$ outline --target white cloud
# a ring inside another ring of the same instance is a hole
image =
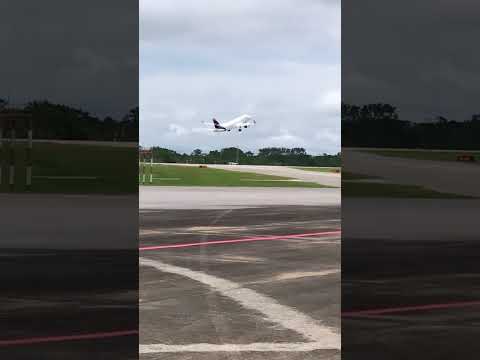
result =
[[[324,129],[315,133],[315,139],[321,142],[329,144],[330,146],[339,148],[341,145],[341,136],[339,131],[333,131],[329,129]]]
[[[301,147],[305,145],[305,140],[300,137],[291,133],[287,129],[282,129],[279,135],[270,136],[265,142],[265,146],[274,147]]]
[[[339,151],[339,142],[319,142],[314,133],[326,128],[330,133],[339,132],[340,116],[340,41],[340,2],[328,0],[320,1],[304,0],[228,1],[163,1],[141,0],[140,29],[141,44],[140,91],[141,123],[140,128],[141,143],[145,145],[157,145],[188,152],[197,147],[203,150],[216,149],[226,146],[239,146],[245,149],[254,150],[266,146],[292,146],[302,146],[315,153]],[[220,120],[227,120],[243,113],[252,114],[257,120],[257,126],[241,133],[215,134],[199,131],[203,122],[215,117]]]
[[[315,105],[317,106],[319,110],[327,110],[337,112],[339,111],[341,103],[341,94],[339,90],[335,89],[335,90],[325,92],[320,95]]]
[[[188,131],[185,127],[175,124],[170,124],[169,127],[169,131],[177,136],[181,136],[187,134],[188,132]]]

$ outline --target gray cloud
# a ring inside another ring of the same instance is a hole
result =
[[[388,2],[377,0],[358,1],[348,0],[343,2],[342,28],[342,91],[344,100],[356,103],[384,101],[397,105],[403,118],[411,120],[421,120],[432,115],[442,115],[455,119],[462,120],[479,111],[478,96],[480,49],[476,46],[478,35],[478,19],[480,4],[472,0],[442,0]]]
[[[130,108],[138,104],[138,5],[133,1],[95,1],[91,0],[79,2],[52,0],[37,2],[21,0],[0,3],[0,54],[2,54],[0,97],[11,97],[13,102],[20,103],[34,99],[47,99],[52,101],[80,107],[100,115],[122,115]]]
[[[140,39],[141,63],[140,70],[141,142],[145,145],[157,145],[188,152],[197,147],[207,150],[230,146],[240,146],[245,149],[255,150],[264,146],[302,146],[315,153],[338,151],[340,146],[339,116],[340,92],[340,1],[281,0],[224,2],[220,1],[164,1],[142,0],[140,10]],[[213,116],[224,121],[243,113],[251,113],[258,121],[258,126],[240,134],[212,134],[201,130],[202,121],[210,121]]]

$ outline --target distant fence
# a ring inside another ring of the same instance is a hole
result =
[[[20,178],[23,174],[18,174],[16,170],[17,168],[16,157],[18,150],[18,144],[19,140],[26,141],[25,155],[24,159],[25,171],[24,175],[25,179],[24,186],[27,191],[31,190],[32,182],[32,163],[33,141],[33,123],[31,113],[16,111],[12,112],[4,111],[0,113],[0,188],[4,188],[5,184],[9,184],[7,188],[11,191],[17,189],[17,183],[21,183]],[[26,135],[26,139],[17,139],[17,131],[21,129]]]
[[[151,150],[147,150],[141,149],[139,152],[139,183],[145,184],[148,183],[153,183],[153,153]]]

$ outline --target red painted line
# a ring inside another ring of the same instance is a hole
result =
[[[335,230],[333,231],[320,232],[312,233],[294,234],[286,235],[280,235],[259,237],[255,237],[236,239],[211,241],[191,243],[181,244],[171,244],[155,246],[150,246],[140,247],[138,251],[158,250],[162,249],[179,248],[183,248],[199,246],[203,246],[223,244],[239,243],[248,242],[260,241],[273,240],[285,240],[289,239],[309,237],[319,236],[340,235],[342,230]]]
[[[83,340],[98,339],[115,337],[124,336],[136,335],[139,333],[138,330],[127,330],[123,331],[104,332],[84,334],[75,335],[59,336],[37,337],[18,339],[0,340],[0,346],[5,346],[24,345],[42,343],[58,342],[78,340]]]
[[[342,317],[365,316],[407,312],[422,311],[435,310],[440,309],[444,309],[459,308],[473,306],[480,306],[480,301],[467,301],[465,302],[441,303],[437,304],[433,304],[410,306],[406,306],[387,308],[366,310],[348,311],[342,312]]]

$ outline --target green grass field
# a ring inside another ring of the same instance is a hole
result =
[[[138,191],[137,174],[138,169],[137,160],[138,149],[134,147],[119,147],[96,145],[88,145],[45,143],[34,143],[32,155],[33,165],[32,172],[33,178],[31,191],[35,193],[91,193],[114,194],[136,193]],[[15,146],[15,183],[14,192],[25,192],[25,183],[26,175],[25,159],[26,153],[25,144],[20,143]],[[0,192],[10,192],[8,184],[8,175],[3,165],[2,178]],[[4,166],[8,163],[9,156],[6,146],[2,146],[0,158]]]
[[[315,183],[290,181],[291,179],[282,177],[262,175],[254,173],[230,171],[221,169],[203,168],[190,166],[168,165],[153,165],[153,184],[146,184],[144,185],[177,186],[226,186],[259,187],[298,187],[319,188],[326,187]]]
[[[364,152],[385,156],[405,158],[423,160],[450,161],[457,161],[457,155],[469,154],[474,155],[477,160],[477,165],[480,158],[480,151],[457,151],[459,152],[451,151],[429,151],[407,150],[387,150],[364,150]]]
[[[453,194],[443,193],[435,191],[418,186],[394,184],[380,183],[358,182],[346,182],[342,184],[342,197],[368,197],[391,198],[404,198],[439,199],[465,199],[470,197]]]
[[[307,171],[321,172],[332,173],[337,173],[339,172],[341,168],[337,167],[294,167],[294,168]]]

